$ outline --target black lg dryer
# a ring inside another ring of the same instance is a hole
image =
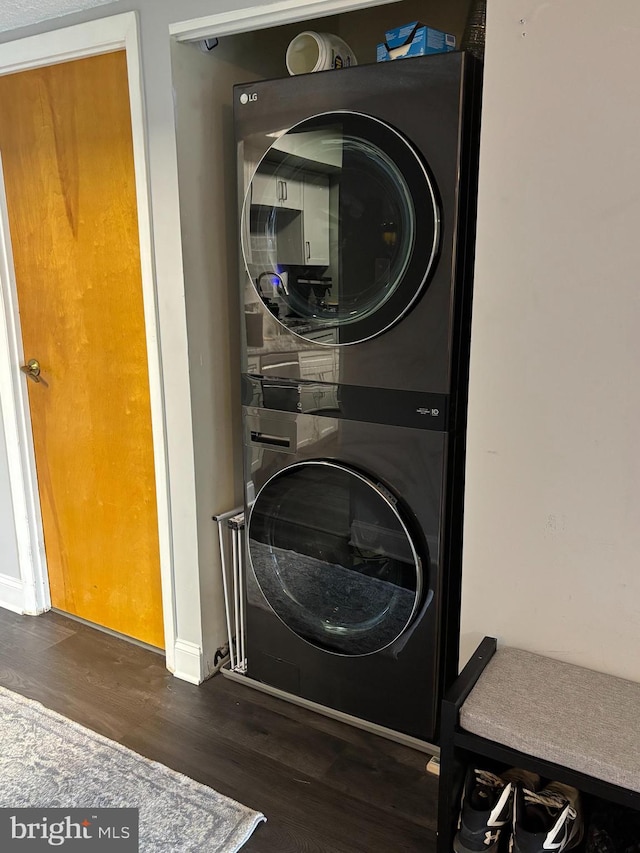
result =
[[[246,330],[243,373],[337,383],[341,385],[454,395],[466,362],[473,253],[480,75],[476,60],[462,52],[451,53],[241,85],[234,88],[235,127],[238,147],[242,245],[241,287]],[[401,405],[415,409],[415,397],[409,395]]]

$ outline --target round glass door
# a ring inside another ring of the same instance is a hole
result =
[[[346,111],[313,116],[278,136],[260,162],[249,185],[244,202],[242,244],[246,269],[261,301],[287,329],[310,340],[331,345],[357,343],[381,333],[398,321],[412,306],[427,283],[437,253],[440,217],[433,183],[419,155],[405,138],[385,123],[367,116]]]
[[[410,624],[418,608],[423,588],[422,563],[393,497],[382,487],[351,469],[333,462],[311,461],[292,465],[274,476],[264,485],[253,504],[248,523],[248,544],[251,566],[264,597],[277,616],[299,637],[326,651],[344,655],[365,655],[381,650],[395,641]]]

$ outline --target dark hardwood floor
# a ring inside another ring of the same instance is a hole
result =
[[[0,609],[0,683],[92,729],[266,814],[268,822],[260,825],[242,851],[258,853],[435,853],[437,779],[425,772],[426,755],[279,700],[218,675],[197,687],[170,676],[162,656],[54,613],[32,618]]]

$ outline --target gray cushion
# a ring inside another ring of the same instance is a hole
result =
[[[496,652],[461,709],[460,724],[463,729],[534,756],[542,758],[640,793],[640,684],[514,648],[501,648]]]

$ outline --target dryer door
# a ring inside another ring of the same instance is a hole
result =
[[[260,162],[247,188],[243,210],[242,248],[247,271],[258,296],[281,324],[297,335],[323,345],[355,344],[383,333],[409,311],[429,281],[438,248],[440,216],[434,183],[421,157],[405,137],[384,122],[362,114],[342,111],[314,116],[279,134]]]
[[[261,489],[252,507],[248,523],[248,547],[251,564],[264,598],[280,619],[298,636],[323,650],[343,655],[362,655],[374,653],[393,643],[410,624],[419,606],[424,585],[423,565],[396,500],[385,488],[345,465],[326,461],[308,461],[294,464],[275,475]]]

